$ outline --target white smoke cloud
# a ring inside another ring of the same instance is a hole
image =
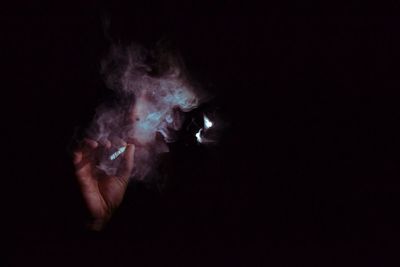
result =
[[[142,180],[154,166],[158,154],[169,151],[165,143],[174,141],[176,132],[181,128],[183,121],[183,113],[196,108],[204,99],[199,89],[192,85],[179,58],[161,50],[155,51],[146,50],[138,46],[133,45],[128,47],[120,46],[113,46],[109,55],[102,63],[102,71],[105,76],[106,85],[117,94],[117,103],[112,106],[103,105],[98,108],[94,119],[88,130],[89,137],[103,144],[107,139],[113,144],[112,153],[103,151],[98,167],[110,175],[116,174],[118,168],[119,160],[117,151],[121,151],[122,143],[132,143],[136,145],[135,156],[135,166],[132,176]]]

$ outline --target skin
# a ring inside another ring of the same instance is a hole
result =
[[[82,146],[77,149],[74,153],[74,162],[76,177],[80,186],[80,189],[91,217],[88,228],[95,231],[99,231],[103,229],[112,216],[114,210],[121,204],[129,181],[129,177],[134,166],[134,160],[135,145],[123,143],[127,146],[126,151],[120,156],[123,157],[122,165],[116,176],[109,176],[97,169],[94,157],[96,150],[103,146],[109,149],[112,144],[108,141],[102,144],[90,139],[85,139]]]

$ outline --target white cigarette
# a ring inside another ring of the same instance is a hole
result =
[[[110,156],[110,160],[114,160],[120,156],[126,149],[126,146],[124,146],[120,148]]]

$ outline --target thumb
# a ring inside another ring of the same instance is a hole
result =
[[[135,146],[132,144],[128,144],[125,152],[123,156],[123,160],[121,164],[122,165],[119,172],[119,177],[123,179],[128,180],[132,172],[134,165],[134,160]]]

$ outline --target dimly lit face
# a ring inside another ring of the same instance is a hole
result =
[[[157,154],[165,152],[166,148],[165,142],[174,142],[176,132],[182,127],[182,113],[189,111],[197,107],[201,101],[186,77],[180,71],[182,66],[177,65],[177,61],[170,61],[168,70],[155,76],[151,75],[144,66],[147,66],[141,51],[132,47],[114,47],[110,59],[108,78],[109,86],[116,91],[118,97],[123,98],[125,103],[129,101],[130,111],[120,106],[98,109],[92,132],[96,140],[103,138],[117,137],[128,143],[133,143],[137,148],[135,152],[136,170],[143,169],[140,175],[144,175],[150,168],[150,164]],[[117,158],[122,148],[117,146],[115,151],[107,159]],[[159,133],[162,137],[164,142],[160,142],[156,137]],[[106,170],[109,163],[105,161],[104,168]],[[128,120],[125,119],[128,111]]]

